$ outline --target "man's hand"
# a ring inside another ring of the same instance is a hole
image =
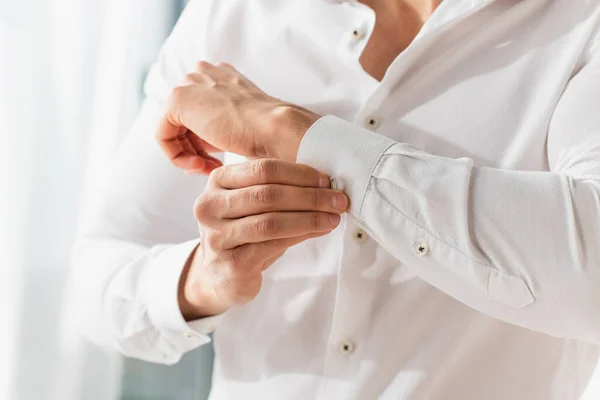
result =
[[[328,177],[308,166],[272,159],[262,159],[247,163],[221,167],[212,172],[205,192],[200,196],[195,205],[195,216],[205,230],[202,234],[201,242],[183,273],[180,286],[179,301],[183,315],[188,320],[219,314],[234,306],[248,302],[259,293],[262,280],[262,272],[278,259],[288,248],[309,239],[324,235],[332,231],[340,222],[340,214],[347,211],[349,200],[343,192],[330,189]]]
[[[266,94],[228,64],[211,65],[205,62],[199,62],[193,72],[188,74],[184,83],[173,90],[167,105],[166,113],[157,132],[157,139],[163,150],[174,165],[190,172],[201,173],[208,173],[219,166],[220,162],[207,154],[218,149],[253,158],[277,158],[295,162],[301,139],[309,127],[318,120],[319,116],[303,108],[283,102]]]

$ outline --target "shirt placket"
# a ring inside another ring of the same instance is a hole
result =
[[[360,365],[361,354],[364,350],[365,339],[368,334],[368,319],[371,313],[375,280],[362,279],[360,275],[362,270],[372,265],[375,257],[376,243],[357,225],[352,217],[347,217],[343,226],[342,243],[343,250],[337,282],[337,291],[332,324],[327,345],[323,379],[318,398],[322,400],[336,398],[352,398],[352,393],[346,391],[352,388],[347,384],[355,377]],[[335,51],[340,59],[352,69],[361,68],[359,59],[374,28],[375,16],[371,9],[357,2],[348,2],[339,6],[344,8],[348,16],[348,25],[342,30]],[[332,177],[332,187],[344,191],[343,184]],[[367,126],[375,129],[378,123],[376,119],[365,121]],[[373,80],[364,73],[364,82],[368,85]]]
[[[325,375],[319,398],[324,400],[335,398],[353,398],[353,385],[349,384],[357,375],[365,354],[365,344],[368,343],[370,319],[373,314],[372,306],[377,287],[377,280],[372,277],[367,277],[362,273],[375,265],[377,243],[365,231],[358,227],[352,218],[347,218],[343,234],[343,252],[340,264],[337,293],[333,319],[327,347]]]
[[[357,375],[369,332],[369,321],[374,312],[372,306],[378,285],[377,279],[365,279],[364,270],[377,267],[375,257],[377,244],[354,218],[348,218],[344,226],[343,251],[338,278],[338,286],[333,319],[326,352],[323,383],[320,389],[318,398],[322,400],[334,398],[352,398],[356,396],[351,383]],[[411,46],[392,63],[383,81],[379,83],[366,99],[353,122],[375,132],[384,133],[386,116],[383,109],[392,89],[431,41],[462,19],[484,7],[490,1],[480,0],[461,0],[455,16],[444,14],[437,20],[431,18]],[[337,54],[351,66],[360,68],[360,57],[374,28],[375,16],[371,9],[361,4],[353,2],[352,6],[356,11],[356,16],[349,24],[336,49]],[[420,242],[414,246],[418,255],[425,255],[429,250],[427,244]],[[333,187],[343,191],[343,183],[337,183],[335,177],[331,180]]]
[[[440,6],[440,12],[436,11],[424,25],[414,40],[391,64],[383,79],[367,98],[357,113],[353,122],[358,125],[362,125],[371,130],[376,130],[384,135],[386,130],[395,128],[392,126],[384,125],[388,115],[394,111],[394,104],[390,104],[391,96],[395,92],[399,92],[402,79],[406,73],[412,69],[419,58],[438,38],[463,20],[478,12],[493,2],[495,0],[455,0],[452,5],[444,4]]]

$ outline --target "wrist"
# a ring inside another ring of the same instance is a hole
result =
[[[283,104],[274,108],[270,115],[269,128],[269,140],[266,141],[265,150],[266,156],[270,158],[275,158],[291,162],[295,162],[302,139],[308,130],[320,117],[320,116],[304,108],[290,104]]]
[[[221,304],[212,291],[206,280],[197,278],[196,274],[192,273],[195,265],[201,260],[200,254],[201,250],[199,245],[194,251],[188,260],[181,275],[178,293],[178,298],[180,310],[185,320],[190,321],[213,316],[223,313],[229,309]]]

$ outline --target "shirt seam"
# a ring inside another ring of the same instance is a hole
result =
[[[379,157],[369,172],[367,186],[365,192],[362,197],[359,207],[358,214],[358,218],[360,221],[364,221],[362,217],[362,212],[367,192],[368,192],[370,187],[371,187],[371,183],[374,177],[374,172],[381,162],[389,149],[399,143],[391,143],[382,151]]]

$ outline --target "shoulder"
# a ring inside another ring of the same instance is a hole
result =
[[[574,54],[579,54],[579,67],[586,64],[589,60],[592,54],[598,54],[600,42],[600,1],[578,0],[519,0],[523,9],[529,9],[533,24],[534,34],[543,35],[549,40],[550,44],[555,43],[562,47],[570,58]]]

